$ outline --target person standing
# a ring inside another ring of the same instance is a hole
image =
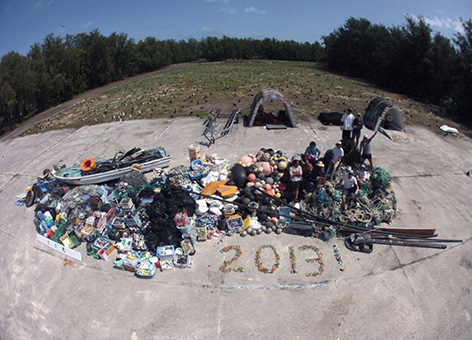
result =
[[[291,189],[294,195],[294,199],[298,202],[299,195],[299,191],[300,185],[302,178],[303,173],[299,158],[294,158],[292,166],[291,166],[289,171],[290,175],[290,183]]]
[[[332,149],[332,158],[328,166],[328,168],[326,172],[326,176],[330,176],[332,173],[336,172],[337,169],[344,156],[344,151],[342,147],[342,143],[343,142],[339,141],[335,143],[335,148]]]
[[[342,128],[341,126],[342,132],[342,140],[348,141],[351,140],[351,135],[353,128],[353,122],[355,118],[353,114],[352,113],[352,109],[348,108],[346,113],[344,113],[341,119],[341,121],[343,124]]]
[[[311,141],[309,145],[306,149],[304,155],[305,153],[305,160],[308,161],[314,166],[319,157],[319,156],[321,152],[320,148],[316,145],[316,142],[312,141]]]
[[[351,169],[343,178],[344,185],[342,195],[342,203],[343,209],[346,209],[346,203],[347,197],[349,194],[356,193],[356,197],[360,189],[359,188],[358,183],[353,171]]]
[[[360,149],[362,164],[364,163],[367,158],[369,161],[370,167],[370,171],[372,172],[374,168],[373,166],[373,162],[371,150],[371,142],[377,133],[377,131],[370,137],[370,139],[368,135],[364,135],[363,140],[360,144]]]
[[[360,112],[359,112],[353,122],[353,130],[352,135],[353,133],[353,139],[355,143],[355,147],[357,148],[360,140],[361,132],[361,131],[363,127],[363,122],[362,117]]]

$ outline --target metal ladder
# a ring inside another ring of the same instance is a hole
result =
[[[204,122],[205,128],[202,134],[209,142],[211,144],[215,144],[216,140],[227,135],[231,130],[233,125],[237,119],[237,117],[241,110],[234,109],[230,115],[223,128],[220,131],[219,126],[220,126],[216,121],[221,112],[221,109],[219,109],[214,112],[211,109],[208,114],[208,118]]]

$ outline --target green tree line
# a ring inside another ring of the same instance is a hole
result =
[[[422,18],[417,21],[407,15],[405,26],[388,28],[382,25],[372,24],[366,19],[349,18],[344,25],[323,38],[325,50],[325,61],[328,67],[341,73],[366,80],[384,88],[413,97],[420,100],[439,105],[445,109],[448,116],[465,124],[472,127],[472,21],[462,22],[464,34],[456,34],[452,41],[438,33],[433,35],[431,29]]]
[[[292,41],[281,41],[274,39],[255,40],[224,37],[220,38],[210,37],[198,41],[194,39],[182,40],[158,40],[152,36],[136,43],[124,33],[113,33],[107,37],[96,31],[60,37],[49,34],[41,44],[35,43],[30,49],[26,56],[11,52],[3,56],[0,62],[0,133],[12,129],[15,125],[36,114],[67,100],[80,93],[133,75],[156,70],[174,64],[202,60],[217,61],[229,59],[247,59],[256,58],[304,61],[319,61],[323,54],[323,47],[318,43],[299,43]]]
[[[349,18],[344,25],[323,38],[324,47],[319,43],[284,41],[268,38],[261,40],[247,38],[209,37],[199,40],[161,40],[151,37],[136,42],[124,33],[113,33],[107,37],[95,31],[62,37],[48,35],[41,44],[37,43],[32,46],[26,56],[11,52],[3,56],[0,62],[0,132],[5,132],[35,114],[69,99],[82,92],[130,76],[159,69],[173,64],[200,60],[217,61],[229,59],[250,59],[254,58],[280,60],[323,62],[328,68],[344,74],[368,80],[380,86],[423,100],[444,106],[450,116],[472,126],[472,21],[463,22],[464,34],[457,34],[452,42],[439,34],[432,35],[432,31],[424,20],[416,21],[406,16],[406,24],[401,27],[388,28],[381,25],[374,25],[365,19]]]

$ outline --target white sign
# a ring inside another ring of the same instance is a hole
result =
[[[82,254],[79,252],[57,243],[39,234],[37,234],[37,238],[40,242],[57,251],[75,259],[82,262]]]

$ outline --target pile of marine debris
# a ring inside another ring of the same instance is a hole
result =
[[[196,242],[202,242],[213,238],[219,242],[223,237],[238,234],[242,236],[250,235],[287,233],[306,236],[314,236],[326,241],[335,236],[346,236],[345,246],[354,251],[371,252],[373,244],[384,244],[444,249],[446,240],[433,239],[435,230],[414,229],[404,230],[377,227],[383,222],[390,223],[396,214],[396,202],[389,173],[380,168],[372,170],[371,179],[360,188],[360,197],[349,197],[347,209],[341,209],[341,187],[336,183],[351,168],[343,164],[323,187],[322,182],[313,183],[307,175],[302,182],[300,201],[294,201],[292,194],[288,188],[290,160],[281,150],[261,149],[255,155],[245,154],[233,165],[215,155],[194,160],[190,166],[180,166],[165,170],[157,167],[150,179],[137,170],[127,174],[117,181],[101,185],[71,186],[56,180],[48,170],[30,190],[35,206],[34,224],[38,233],[71,249],[85,243],[86,254],[106,261],[116,249],[113,265],[118,269],[127,270],[142,278],[153,278],[157,269],[164,270],[176,267],[187,268],[192,267]]]

